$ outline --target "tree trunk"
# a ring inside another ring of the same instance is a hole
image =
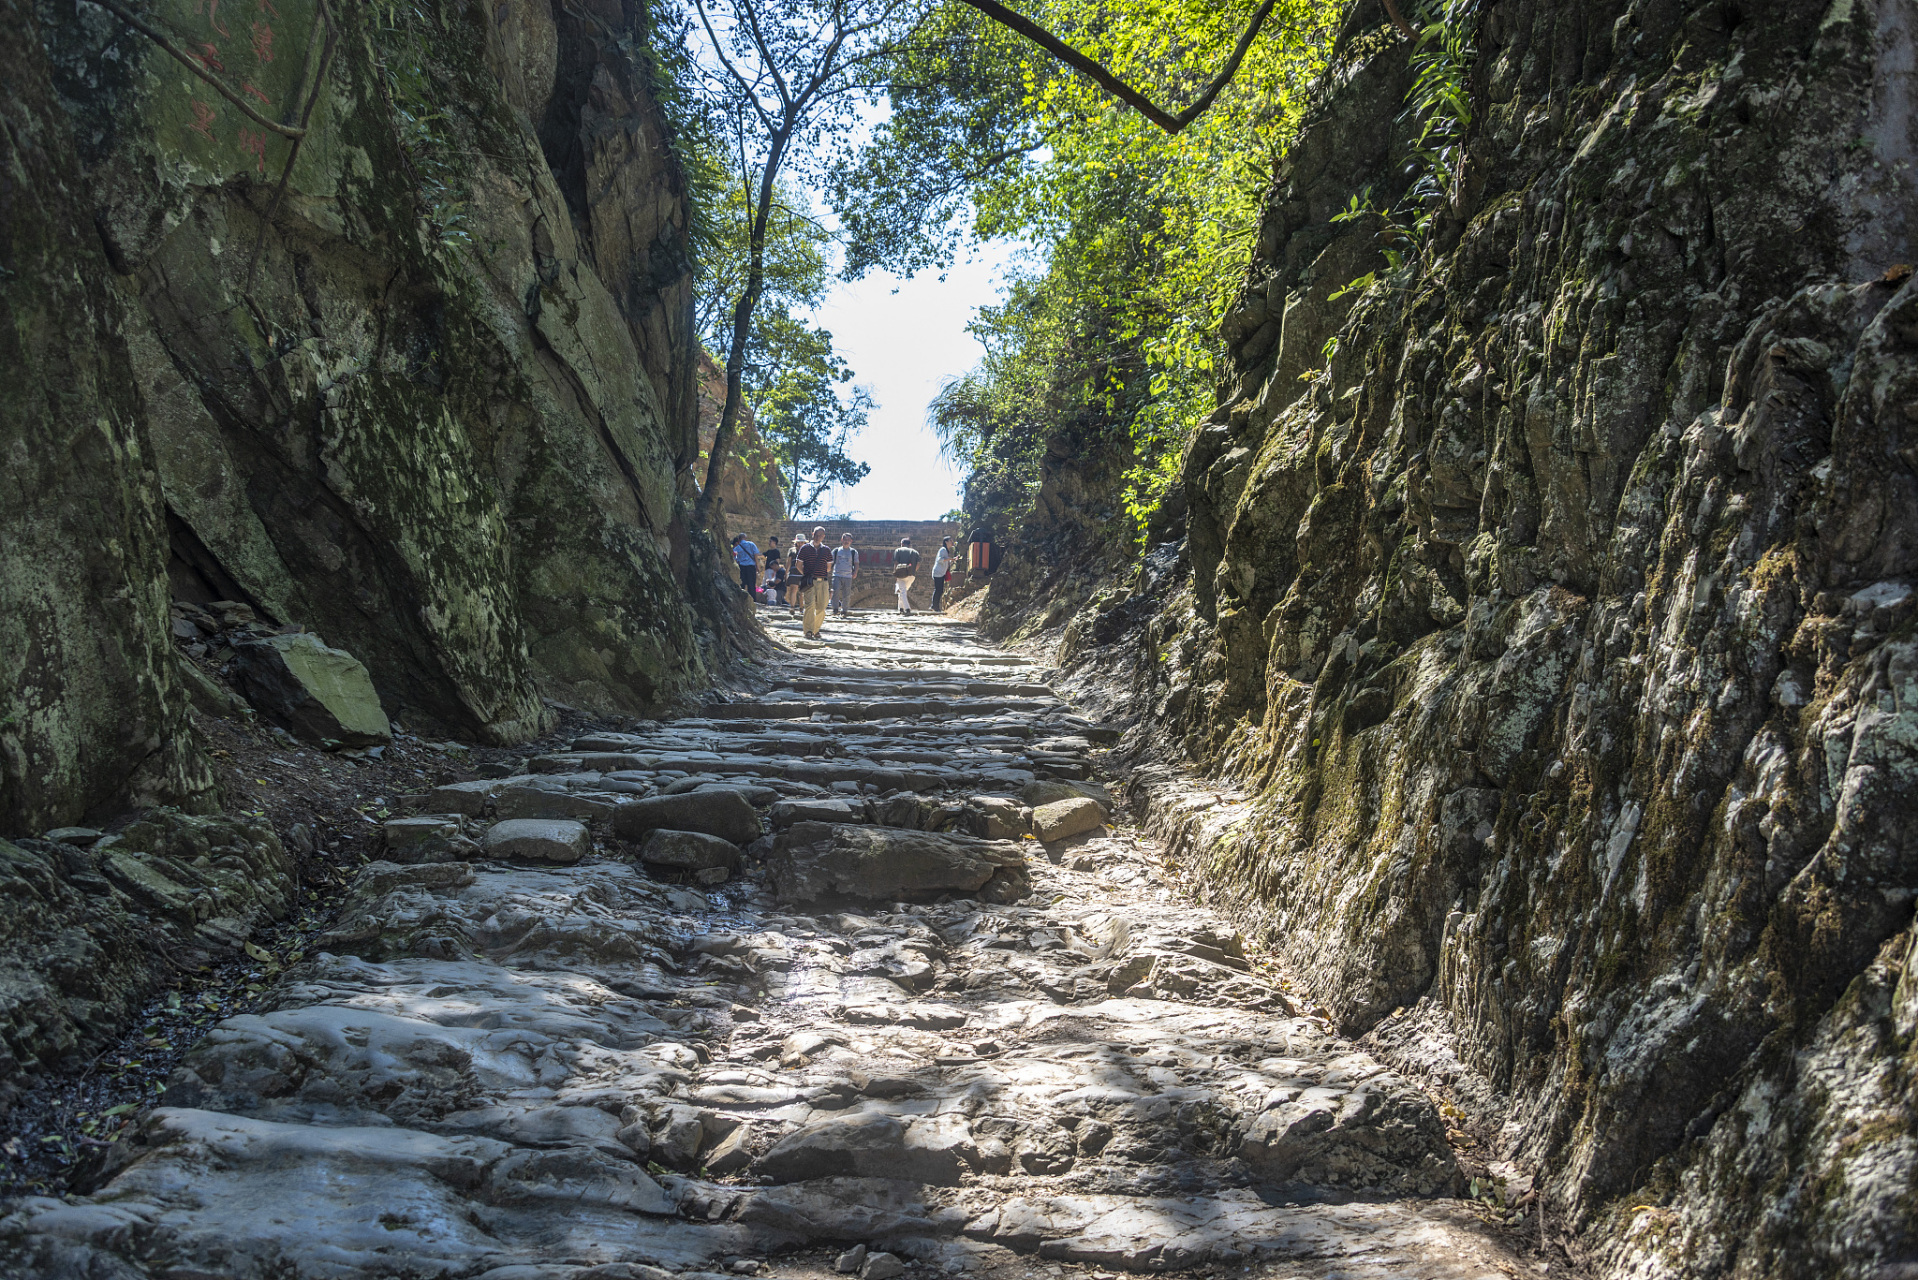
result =
[[[764,254],[766,230],[774,198],[776,174],[792,130],[788,122],[773,134],[762,172],[749,239],[749,257],[746,285],[734,309],[733,333],[726,364],[726,396],[709,456],[705,482],[693,512],[693,527],[702,530],[709,528],[725,461],[730,452],[743,402],[743,368],[750,339],[753,315],[764,287]]]

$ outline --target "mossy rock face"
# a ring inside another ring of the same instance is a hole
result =
[[[125,310],[92,229],[91,196],[75,160],[76,138],[49,79],[32,6],[8,2],[4,11],[9,38],[0,57],[0,106],[7,138],[8,196],[0,204],[0,258],[0,451],[6,478],[0,493],[0,739],[0,833],[22,833],[65,825],[132,800],[206,802],[212,776],[188,736],[186,702],[172,666],[165,590],[166,525],[139,393],[123,334]]]
[[[304,626],[363,661],[384,711],[408,726],[503,744],[539,734],[551,720],[543,698],[605,712],[641,712],[686,693],[706,675],[690,599],[673,566],[697,444],[685,199],[662,119],[629,47],[649,37],[637,8],[618,29],[529,5],[377,10],[340,9],[336,51],[323,81],[317,73],[324,29],[314,0],[297,0],[238,16],[188,0],[162,0],[150,17],[188,44],[216,49],[226,77],[276,120],[313,110],[300,148],[250,119],[172,59],[87,6],[49,0],[61,23],[47,43],[56,82],[83,141],[89,204],[129,306],[126,341],[167,512],[175,589],[246,600],[270,620]]]
[[[1231,775],[1257,798],[1230,818],[1179,815],[1172,787],[1160,807],[1211,901],[1236,903],[1341,1022],[1446,1075],[1464,1062],[1510,1100],[1553,1203],[1587,1228],[1596,1267],[1638,1276],[1885,1275],[1918,1256],[1910,1188],[1918,1182],[1911,912],[1918,865],[1918,348],[1918,190],[1908,109],[1888,107],[1881,86],[1910,84],[1907,8],[1807,0],[1763,8],[1503,0],[1476,8],[1466,160],[1417,253],[1333,305],[1329,293],[1376,267],[1333,216],[1364,190],[1389,204],[1415,164],[1405,46],[1361,39],[1275,176],[1246,290],[1221,329],[1232,350],[1217,411],[1190,443],[1180,480],[1187,525],[1141,567],[1125,643],[1082,610],[1064,656],[1127,689],[1143,739]],[[1084,590],[1070,570],[1099,540],[1064,529],[1043,499],[1023,527],[1035,569],[996,578],[987,615],[1003,632]],[[1041,494],[1099,491],[1107,460],[1048,456]]]

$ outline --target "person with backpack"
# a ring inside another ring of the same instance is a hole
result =
[[[740,535],[734,535],[731,540],[732,554],[737,567],[742,588],[750,600],[754,597],[757,587],[759,549],[756,544]]]
[[[916,576],[916,570],[921,558],[920,553],[911,547],[910,537],[901,538],[900,546],[893,553],[895,588],[898,600],[898,610],[903,616],[912,613],[909,593]]]
[[[859,560],[859,553],[853,545],[852,534],[842,534],[839,547],[832,549],[833,565],[831,585],[831,611],[835,617],[850,617],[850,595]]]
[[[931,608],[936,612],[941,611],[943,594],[950,580],[954,558],[951,536],[942,538],[940,546],[936,553],[932,571],[933,594]]]

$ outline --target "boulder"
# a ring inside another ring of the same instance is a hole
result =
[[[908,792],[869,801],[867,807],[870,816],[877,825],[915,830],[936,831],[948,824],[945,807],[939,799]]]
[[[370,902],[390,893],[405,889],[438,890],[456,890],[472,884],[477,877],[469,864],[451,863],[407,866],[381,860],[370,862],[361,869],[350,886],[349,893],[354,898]]]
[[[260,712],[305,741],[346,746],[382,745],[391,742],[391,726],[365,667],[352,654],[328,646],[310,632],[248,639],[234,645],[236,678],[248,700]]]
[[[861,820],[865,815],[863,806],[857,808],[847,801],[832,799],[782,800],[772,805],[770,813],[771,823],[775,829],[783,829],[802,821],[833,823],[855,822]]]
[[[1104,824],[1107,812],[1095,801],[1083,796],[1042,805],[1032,810],[1032,826],[1035,834],[1043,842],[1057,841],[1100,829]]]
[[[603,820],[613,818],[621,799],[611,794],[584,794],[537,786],[509,786],[500,790],[493,800],[494,815],[502,819],[530,818],[571,819],[578,821]]]
[[[683,1105],[670,1105],[661,1110],[651,1136],[651,1152],[654,1159],[668,1168],[692,1169],[706,1138],[705,1116],[699,1109]]]
[[[1110,795],[1103,786],[1090,782],[1062,779],[1047,779],[1028,783],[1020,789],[1020,800],[1031,808],[1082,797],[1095,801],[1109,814],[1116,808]]]
[[[1238,1156],[1261,1176],[1277,1183],[1307,1183],[1317,1186],[1362,1187],[1391,1194],[1425,1196],[1455,1193],[1462,1176],[1441,1119],[1430,1100],[1395,1077],[1376,1077],[1356,1086],[1332,1085],[1280,1091],[1248,1126]]]
[[[776,1182],[797,1182],[811,1179],[848,1176],[895,1179],[949,1186],[958,1184],[964,1167],[959,1152],[947,1143],[944,1127],[932,1134],[933,1141],[919,1141],[917,1122],[910,1130],[895,1117],[876,1112],[832,1118],[806,1126],[782,1138],[757,1162],[756,1171]]]
[[[891,1179],[841,1177],[761,1188],[747,1194],[735,1219],[741,1224],[816,1239],[846,1240],[931,1235],[935,1229],[919,1188],[911,1182]],[[855,1273],[869,1253],[864,1244],[843,1257],[857,1257],[848,1273]]]
[[[477,817],[483,815],[489,802],[500,789],[500,780],[479,780],[448,784],[435,788],[427,797],[425,808],[433,813],[454,814]]]
[[[933,833],[848,824],[800,822],[778,835],[768,861],[775,889],[783,902],[810,901],[833,894],[889,901],[950,891],[976,893],[1001,869],[1024,869],[1025,859],[1019,844],[950,833]]]
[[[751,804],[736,790],[714,789],[678,795],[660,795],[629,801],[618,806],[613,818],[613,830],[622,839],[637,841],[658,829],[701,833],[719,837],[736,845],[748,844],[761,834],[760,822]]]
[[[384,860],[397,864],[416,864],[465,861],[479,853],[478,845],[462,834],[458,817],[423,816],[389,820],[381,828],[381,855]]]
[[[496,824],[486,832],[483,845],[487,857],[510,858],[566,864],[576,863],[590,851],[591,841],[585,826],[577,821],[558,819],[510,819]]]
[[[1029,813],[1016,802],[1006,797],[980,795],[971,797],[968,801],[967,824],[972,834],[989,839],[1017,839],[1030,833]]]
[[[737,846],[721,838],[699,832],[659,829],[653,831],[646,837],[639,854],[641,860],[648,863],[695,871],[717,868],[730,870],[738,865],[740,852]]]
[[[710,1176],[723,1176],[743,1170],[752,1162],[749,1146],[753,1128],[750,1124],[741,1124],[708,1153],[703,1162],[706,1174]]]

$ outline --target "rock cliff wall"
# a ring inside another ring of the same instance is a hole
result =
[[[1918,1274],[1918,937],[1911,926],[1918,871],[1918,285],[1914,280],[1914,6],[1904,0],[1772,0],[1768,3],[1493,0],[1476,7],[1465,162],[1425,245],[1396,269],[1382,254],[1378,220],[1332,221],[1364,189],[1389,205],[1406,180],[1408,53],[1371,0],[1356,6],[1325,99],[1277,175],[1249,288],[1224,329],[1235,356],[1220,410],[1185,459],[1185,534],[1150,550],[1130,593],[1091,601],[1065,631],[1079,669],[1117,677],[1140,724],[1126,744],[1142,760],[1158,739],[1240,784],[1249,803],[1230,823],[1160,810],[1209,892],[1250,916],[1345,1028],[1509,1108],[1505,1138],[1612,1275],[1883,1276]]]
[[[558,703],[594,712],[642,713],[706,686],[727,599],[718,556],[685,528],[697,448],[686,197],[670,147],[643,6],[618,0],[398,5],[332,0],[166,0],[121,14],[82,0],[3,1],[8,40],[0,58],[0,457],[0,673],[0,837],[32,837],[86,819],[111,828],[0,842],[0,1109],[26,1080],[97,1052],[158,986],[199,965],[225,962],[295,900],[300,867],[244,794],[245,820],[158,811],[128,825],[129,811],[165,803],[204,815],[222,804],[188,708],[226,715],[234,700],[174,648],[233,621],[250,636],[303,627],[361,660],[379,694],[356,741],[384,740],[389,715],[415,733],[506,745],[545,731]],[[212,615],[168,600],[232,602]]]
[[[6,665],[27,671],[8,697],[2,830],[34,830],[128,798],[182,798],[200,784],[168,672],[166,598],[240,600],[269,622],[306,627],[365,661],[388,713],[412,728],[504,744],[534,735],[551,718],[543,698],[599,711],[640,712],[703,684],[706,673],[692,597],[702,597],[684,519],[697,443],[686,203],[638,3],[388,6],[296,0],[223,9],[211,0],[165,0],[140,14],[211,82],[110,11],[84,0],[48,0],[20,17],[6,102],[23,123],[10,140],[8,326],[12,497],[8,499]]]
[[[0,454],[5,460],[0,520],[0,665],[11,682],[0,715],[0,830],[36,829],[82,818],[92,803],[110,796],[154,801],[198,798],[212,786],[205,762],[185,743],[186,703],[172,679],[165,582],[166,536],[160,492],[122,330],[122,312],[90,223],[88,194],[70,160],[74,140],[35,40],[28,37],[0,48],[0,119],[0,369]],[[7,29],[33,33],[32,10],[8,0]]]

